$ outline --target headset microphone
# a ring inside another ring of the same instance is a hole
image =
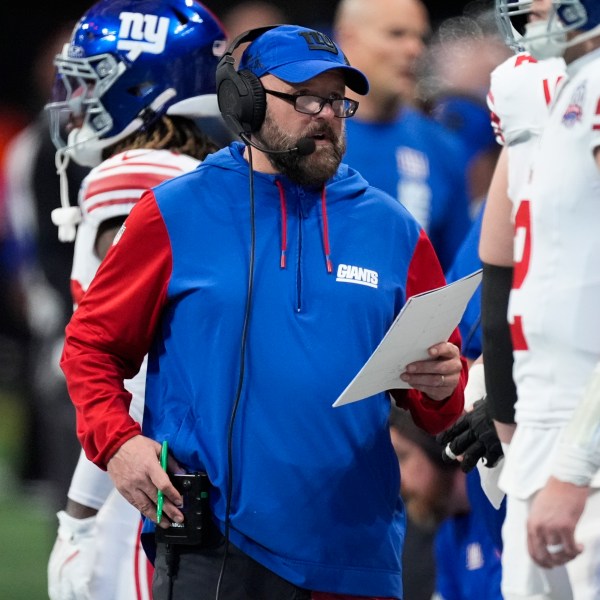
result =
[[[298,140],[296,147],[296,151],[299,156],[306,156],[312,154],[316,149],[316,145],[314,140],[310,138],[302,138]]]
[[[253,141],[250,138],[246,133],[241,133],[240,136],[244,143],[257,149],[265,153],[274,155],[289,154],[295,153],[301,156],[306,156],[312,154],[316,149],[316,145],[314,140],[310,138],[300,138],[295,147],[285,150],[271,150],[261,145],[257,144]]]

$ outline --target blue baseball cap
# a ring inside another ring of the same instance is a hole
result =
[[[338,69],[343,72],[346,86],[362,96],[368,93],[369,85],[367,78],[360,70],[350,66],[341,49],[325,34],[308,28],[291,25],[281,25],[262,34],[245,49],[238,68],[248,70],[258,77],[269,73],[289,83],[302,83],[327,71]]]

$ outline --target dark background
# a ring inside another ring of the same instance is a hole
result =
[[[13,0],[0,0],[0,103],[14,106],[22,111],[32,113],[40,107],[41,99],[34,96],[31,71],[32,64],[38,52],[43,52],[48,36],[59,23],[79,18],[94,2],[87,0]],[[290,21],[306,26],[325,27],[331,22],[336,4],[336,0],[297,0],[293,2],[277,2],[290,16]],[[468,1],[452,0],[426,0],[434,26],[445,18],[461,14]],[[219,16],[236,4],[238,0],[205,0],[205,5]]]

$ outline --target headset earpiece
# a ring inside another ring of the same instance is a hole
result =
[[[242,125],[247,121],[251,133],[259,130],[264,120],[266,111],[266,94],[263,86],[260,80],[255,74],[248,70],[243,70],[239,72],[240,78],[246,83],[247,87],[250,91],[246,101],[242,102]]]
[[[236,71],[232,54],[238,46],[244,43],[253,41],[266,32],[278,26],[276,25],[253,29],[243,33],[235,38],[218,63],[216,71],[217,94],[219,108],[228,127],[238,136],[243,133],[248,134],[259,130],[264,120],[266,109],[266,95],[263,87],[258,77],[248,70]]]

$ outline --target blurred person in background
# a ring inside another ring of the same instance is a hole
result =
[[[417,95],[428,113],[436,120],[458,135],[466,151],[466,164],[470,201],[471,218],[476,219],[486,196],[500,151],[493,134],[486,99],[490,84],[490,73],[512,54],[498,33],[493,10],[479,6],[467,11],[461,16],[451,18],[441,23],[436,31],[420,65]]]
[[[0,296],[0,409],[13,409],[19,416],[19,425],[24,421],[25,431],[20,428],[16,437],[20,440],[25,436],[26,442],[17,444],[17,461],[0,465],[8,479],[23,481],[24,475],[29,480],[33,475],[33,471],[40,472],[36,438],[30,435],[33,430],[33,411],[29,384],[30,374],[29,354],[30,350],[30,329],[27,317],[25,295],[21,274],[23,255],[11,218],[7,186],[6,162],[8,151],[15,139],[31,121],[33,113],[37,108],[35,93],[16,100],[9,95],[17,89],[10,81],[10,67],[17,67],[24,80],[31,79],[37,90],[37,74],[32,74],[31,70],[16,60],[5,60],[3,66],[3,84],[0,92],[9,92],[0,97],[0,288],[2,292]],[[43,46],[46,40],[36,39],[29,47]],[[6,49],[1,55],[8,59],[14,51],[12,46],[9,53]],[[18,90],[18,94],[22,94],[23,85]],[[10,19],[14,18],[11,7]],[[9,39],[5,33],[3,40]],[[33,103],[36,109],[30,108]]]
[[[246,0],[235,4],[228,10],[224,14],[222,18],[223,25],[229,39],[233,39],[245,31],[264,26],[274,25],[287,23],[289,19],[285,10],[282,6],[265,0]],[[233,54],[236,60],[240,57],[242,48],[238,48]]]
[[[6,183],[4,179],[4,173],[0,169],[0,289],[4,290],[0,297],[0,387],[22,389],[24,356],[29,334],[29,329],[25,312],[22,286],[19,277],[20,254],[18,250],[16,237],[8,218],[8,208],[6,204]]]
[[[423,56],[430,33],[429,17],[424,4],[419,0],[341,0],[337,7],[334,23],[334,35],[348,59],[366,74],[371,84],[370,94],[363,99],[357,117],[347,124],[348,148],[345,161],[362,173],[369,183],[386,191],[406,207],[420,223],[428,234],[446,271],[471,224],[469,194],[467,185],[465,152],[459,140],[451,133],[417,108],[417,85],[418,65]]]
[[[478,250],[485,200],[501,149],[496,143],[486,99],[490,84],[490,74],[510,53],[497,31],[493,10],[481,11],[445,20],[437,30],[424,62],[419,94],[433,118],[457,134],[466,150],[469,187],[471,203],[470,210],[474,221],[468,234],[461,245],[447,274],[447,280],[451,282],[482,268]],[[463,339],[462,352],[471,366],[482,353],[481,324],[481,288],[479,287],[469,302],[460,324],[461,335]]]
[[[455,133],[462,143],[466,151],[468,176],[473,224],[460,247],[446,276],[449,283],[482,268],[478,250],[485,201],[500,152],[500,147],[496,142],[486,98],[490,85],[491,72],[511,54],[498,32],[492,10],[481,8],[444,21],[437,30],[422,67],[423,76],[419,83],[419,95],[433,118]],[[471,365],[482,353],[481,324],[481,288],[479,287],[469,302],[460,324],[463,345],[461,351]]]
[[[488,442],[499,432],[505,454],[514,430],[514,405],[516,401],[516,390],[513,378],[513,350],[507,316],[510,290],[513,279],[513,244],[516,267],[522,261],[524,246],[524,223],[527,212],[528,184],[531,159],[547,119],[550,105],[557,86],[564,74],[565,66],[562,59],[551,56],[539,61],[523,50],[530,45],[528,34],[532,34],[551,4],[549,0],[536,3],[536,13],[528,16],[529,6],[513,4],[512,9],[517,11],[515,23],[520,27],[520,36],[505,16],[504,33],[514,54],[492,71],[488,99],[495,136],[502,148],[489,189],[481,226],[479,251],[484,271],[483,275],[481,315],[483,336],[482,348],[486,367],[480,359],[470,370],[469,385],[475,399],[485,397],[485,421],[477,417],[480,426],[477,434],[473,428],[468,437],[466,429],[476,413],[468,413],[453,427],[460,435],[449,445],[453,453],[461,454],[465,444],[478,443],[482,456]],[[490,469],[480,460],[477,464],[486,493],[497,504],[505,495],[497,483],[505,461],[499,461],[496,468]],[[503,561],[512,561],[518,570],[524,562],[518,552],[504,552]]]
[[[468,303],[459,325],[463,344],[461,348],[461,353],[467,360],[469,367],[479,358],[482,352],[481,311],[481,286],[478,286]],[[450,268],[446,274],[446,278],[449,284],[482,268],[478,252],[483,213],[482,207],[468,234],[460,247]]]
[[[472,102],[448,103],[441,123],[420,111],[417,105],[422,103],[419,79],[422,61],[429,57],[426,53],[430,30],[427,11],[419,0],[377,0],[373,3],[360,0],[344,0],[338,4],[334,27],[335,36],[348,58],[367,74],[371,83],[371,92],[361,102],[360,111],[347,127],[349,142],[346,161],[360,171],[370,183],[389,192],[408,208],[427,229],[446,270],[453,265],[457,254],[470,230],[474,198],[478,202],[486,181],[473,185],[467,174],[468,166],[481,156],[485,165],[493,140],[487,108]],[[409,518],[404,558],[407,598],[423,598],[419,589],[423,576],[418,573],[427,566],[420,556],[431,546],[431,536]],[[479,314],[478,293],[469,305],[470,323],[463,339],[463,349],[471,360],[477,357],[479,349]],[[484,98],[491,60],[469,55],[470,64],[478,65],[478,76],[468,84]],[[449,78],[435,90],[459,87],[459,82],[450,81],[450,67],[439,65],[439,73]],[[474,30],[482,37],[480,26],[471,18]],[[472,127],[472,116],[477,115],[479,127]],[[464,50],[458,43],[452,46],[455,51]],[[469,261],[459,269],[471,268]],[[477,231],[468,240],[477,239]],[[436,39],[445,39],[440,33]]]
[[[442,459],[442,448],[433,437],[415,425],[408,412],[393,406],[390,415],[390,432],[401,470],[401,494],[405,502],[408,514],[414,522],[434,534],[434,564],[430,565],[432,577],[421,582],[425,590],[434,587],[434,598],[438,600],[500,600],[501,562],[501,528],[504,515],[504,507],[496,511],[482,492],[477,470],[465,475],[457,463],[449,464]],[[406,594],[407,600],[413,597]]]
[[[37,94],[34,103],[38,110],[34,120],[15,137],[7,149],[4,167],[7,221],[13,237],[13,248],[21,299],[21,308],[29,341],[26,350],[26,371],[22,381],[25,412],[24,459],[19,475],[23,481],[45,495],[51,510],[57,510],[68,487],[71,474],[77,460],[79,445],[75,433],[75,416],[58,363],[63,341],[64,328],[72,311],[69,282],[73,245],[59,242],[49,214],[59,203],[60,194],[55,165],[55,149],[50,138],[48,118],[42,106],[50,95],[54,79],[53,57],[68,39],[73,23],[69,21],[56,26],[40,44],[31,76]],[[73,165],[67,171],[71,201],[75,202],[80,184],[88,169]]]

